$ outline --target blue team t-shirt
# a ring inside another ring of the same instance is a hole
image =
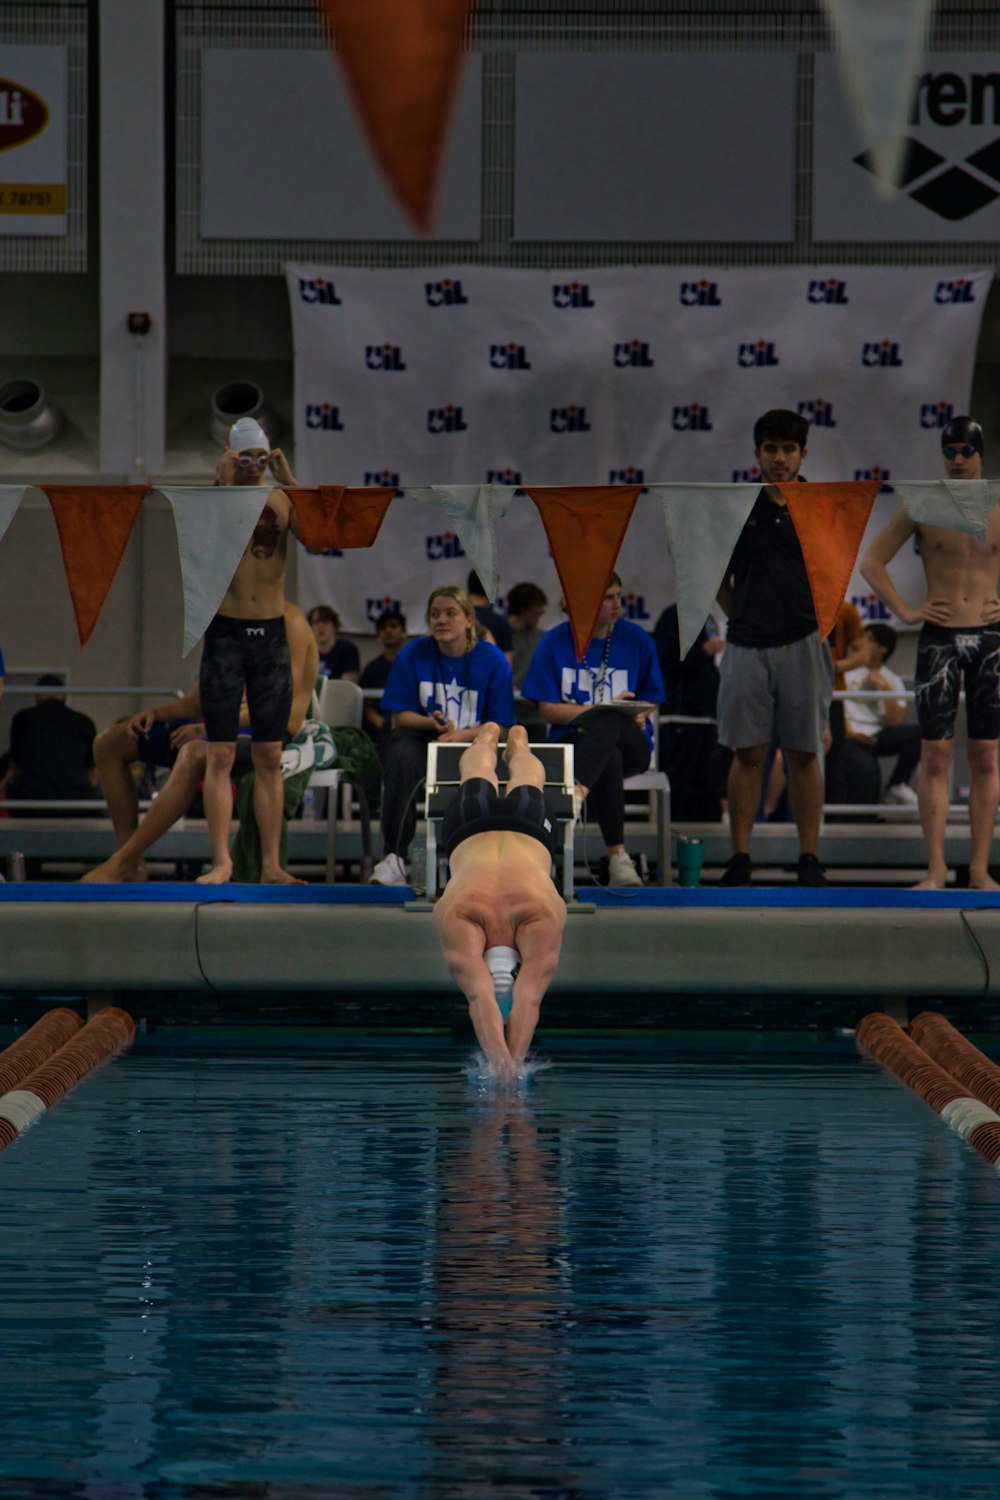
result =
[[[471,651],[458,658],[444,655],[431,637],[421,637],[405,646],[392,664],[381,705],[383,711],[407,711],[430,715],[436,710],[452,720],[457,728],[467,728],[492,720],[505,727],[516,723],[511,669],[504,655],[495,645],[479,640]]]
[[[522,688],[523,696],[541,703],[570,703],[584,705],[610,701],[628,690],[639,700],[663,703],[664,689],[655,647],[648,633],[630,621],[620,619],[614,627],[609,645],[606,638],[592,640],[582,661],[578,659],[569,622],[564,622],[546,633],[538,644]],[[573,725],[549,725],[548,739],[565,739]],[[652,741],[652,728],[647,724],[647,735]]]

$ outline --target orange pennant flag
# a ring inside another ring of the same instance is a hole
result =
[[[446,137],[458,84],[466,26],[473,0],[395,0],[319,0],[329,22],[340,63],[371,148],[393,191],[420,232],[429,234]]]
[[[523,487],[539,511],[562,588],[578,658],[583,656],[593,634],[604,595],[642,486],[615,485],[586,487]]]
[[[289,488],[286,492],[294,508],[303,544],[312,552],[370,547],[375,541],[390,503],[396,492],[394,488],[331,486],[320,486],[316,488]]]
[[[777,486],[787,504],[801,547],[812,594],[821,639],[825,640],[834,628],[838,611],[845,597],[861,543],[879,487],[879,480],[862,482],[804,483],[784,483]]]
[[[67,580],[75,614],[81,647],[89,641],[104,603],[118,570],[149,485],[105,486],[65,486],[40,484],[39,488],[47,495],[56,521]]]

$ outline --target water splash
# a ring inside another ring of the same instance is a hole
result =
[[[551,1061],[528,1058],[519,1066],[516,1076],[501,1074],[481,1051],[477,1051],[463,1069],[471,1090],[480,1097],[489,1098],[505,1095],[517,1097],[526,1093],[533,1083],[536,1076],[552,1067]]]

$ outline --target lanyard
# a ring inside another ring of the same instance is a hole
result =
[[[581,660],[590,675],[592,687],[592,694],[591,703],[600,703],[608,681],[611,641],[614,628],[612,624],[605,639],[604,647],[599,669],[591,667],[585,656]]]
[[[456,665],[453,685],[458,689],[454,696],[449,691],[449,685],[445,681],[444,673],[443,654],[436,644],[436,661],[438,676],[441,684],[446,717],[454,720],[456,727],[461,727],[460,720],[463,698],[468,688],[468,668],[469,651],[464,652],[462,659],[464,663],[463,682],[459,683]]]

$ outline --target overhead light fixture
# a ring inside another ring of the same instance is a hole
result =
[[[57,437],[63,425],[63,418],[58,410],[48,405],[44,390],[36,381],[28,379],[15,379],[0,384],[0,444],[26,453],[43,449]]]
[[[277,419],[266,407],[264,395],[260,387],[252,381],[241,381],[225,385],[217,390],[212,397],[211,435],[215,443],[222,447],[227,445],[229,431],[233,423],[241,418],[252,418],[258,421],[267,433],[273,447],[276,441]]]

